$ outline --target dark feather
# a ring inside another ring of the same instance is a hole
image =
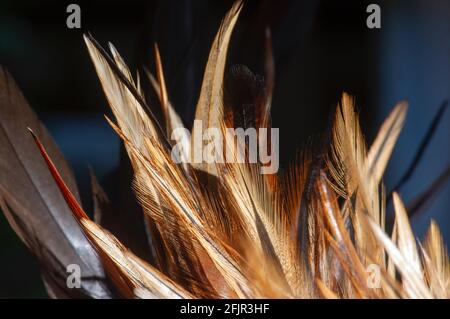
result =
[[[22,240],[36,256],[42,264],[46,284],[50,291],[50,295],[67,297],[72,295],[99,298],[109,298],[111,294],[104,281],[104,273],[99,258],[83,234],[59,192],[44,162],[38,152],[31,137],[26,128],[31,127],[39,134],[73,193],[79,198],[77,187],[72,172],[55,144],[44,127],[30,108],[17,86],[7,72],[0,67],[0,148],[2,152],[0,163],[0,203],[3,211],[12,227],[18,233]],[[68,289],[66,283],[67,276],[66,267],[70,264],[80,265],[82,278],[81,289]]]
[[[245,129],[250,128],[258,128],[264,120],[259,116],[263,115],[266,107],[266,95],[264,85],[264,80],[261,76],[255,75],[248,67],[241,65],[234,65],[224,80],[223,97],[224,95],[224,109],[227,125],[230,127],[240,127]]]

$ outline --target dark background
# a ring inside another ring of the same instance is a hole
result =
[[[284,167],[297,149],[311,137],[318,138],[328,125],[330,116],[343,90],[356,96],[362,119],[362,126],[369,142],[374,138],[377,128],[396,102],[406,98],[410,103],[409,115],[386,178],[388,188],[394,184],[405,170],[440,103],[450,96],[450,1],[438,0],[373,1],[381,6],[382,26],[381,30],[369,30],[366,26],[368,1],[302,0],[248,0],[245,5],[232,39],[228,64],[245,64],[257,74],[263,74],[263,48],[264,30],[267,25],[272,29],[276,69],[276,82],[273,106],[273,125],[280,128],[281,157]],[[103,46],[112,41],[133,71],[146,66],[153,70],[152,46],[155,41],[160,45],[170,97],[188,127],[191,122],[209,49],[222,17],[231,4],[231,0],[151,0],[145,1],[75,1],[81,8],[81,30],[66,28],[68,1],[0,1],[0,64],[6,67],[16,80],[30,103],[47,126],[76,172],[85,207],[91,208],[88,167],[92,167],[108,190],[118,185],[108,185],[108,177],[119,163],[121,144],[102,116],[109,111],[98,80],[82,39],[83,32],[90,32]],[[46,297],[36,262],[12,231],[4,218],[0,215],[0,297]],[[446,114],[425,156],[411,180],[401,193],[406,202],[411,200],[436,178],[450,162],[450,115]],[[431,217],[438,221],[448,244],[450,240],[450,189],[447,184],[425,214],[412,220],[418,236],[422,237]]]

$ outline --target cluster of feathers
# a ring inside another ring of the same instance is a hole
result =
[[[448,257],[437,225],[432,222],[424,242],[419,243],[413,235],[406,207],[397,193],[391,195],[396,217],[391,227],[386,227],[386,203],[391,197],[384,189],[382,177],[405,119],[407,106],[404,102],[398,104],[384,122],[372,145],[367,149],[351,97],[345,93],[337,108],[326,150],[317,153],[303,150],[286,171],[271,175],[260,175],[261,163],[173,163],[170,150],[175,143],[183,145],[183,155],[188,159],[194,145],[187,134],[170,135],[174,129],[184,127],[169,100],[159,54],[155,46],[156,77],[148,73],[149,80],[158,95],[164,120],[161,126],[146,101],[139,77],[134,78],[117,51],[111,46],[108,54],[88,35],[85,40],[115,120],[106,119],[122,139],[133,168],[135,193],[142,207],[152,257],[150,262],[132,252],[104,227],[108,215],[101,209],[108,200],[98,183],[94,182],[95,217],[91,219],[81,206],[75,181],[70,169],[47,132],[39,121],[6,71],[0,70],[0,99],[1,113],[0,142],[2,153],[0,160],[0,205],[11,226],[41,263],[43,279],[50,296],[57,298],[391,298],[450,298],[450,270]],[[269,44],[266,56],[266,85],[254,98],[251,110],[245,109],[246,118],[242,120],[242,100],[227,97],[223,87],[228,44],[242,6],[238,0],[229,10],[214,41],[206,67],[195,118],[203,121],[203,128],[224,128],[240,125],[270,128],[270,108],[273,85],[273,63]],[[81,288],[68,289],[66,266],[74,263],[81,267]],[[371,285],[373,264],[377,270],[378,286]],[[227,143],[227,149],[237,154],[237,144]],[[244,72],[240,79],[255,80]]]

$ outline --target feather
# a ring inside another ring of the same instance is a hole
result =
[[[246,279],[236,261],[221,245],[219,238],[212,239],[207,227],[202,223],[200,207],[190,192],[187,194],[190,188],[182,176],[184,173],[174,165],[167,173],[163,175],[164,162],[170,165],[171,160],[152,140],[145,144],[154,156],[152,162],[144,156],[135,148],[130,145],[134,155],[141,163],[145,168],[148,175],[154,181],[151,187],[155,187],[167,203],[173,208],[172,212],[177,214],[180,221],[205,250],[221,274],[239,296],[244,296],[249,294],[248,287],[246,284]],[[162,158],[156,159],[154,155],[158,155]]]
[[[79,297],[107,298],[112,296],[104,278],[103,268],[97,255],[82,233],[60,194],[52,182],[52,178],[44,163],[33,145],[33,140],[26,130],[27,126],[33,127],[42,137],[49,150],[74,194],[78,199],[78,192],[73,174],[56,145],[31,109],[11,77],[4,69],[0,68],[0,147],[2,151],[0,170],[0,200],[2,209],[13,228],[28,247],[36,256],[43,266],[44,277],[48,288],[53,291],[55,297],[75,295]],[[68,288],[66,284],[66,267],[71,264],[80,265],[82,276],[93,280],[82,280],[82,288],[76,291]]]
[[[412,268],[419,274],[422,272],[417,248],[414,236],[411,229],[407,216],[406,210],[403,203],[397,193],[394,193],[393,200],[394,198],[394,205],[396,214],[397,236],[397,240],[399,249],[402,254]]]
[[[271,31],[268,26],[265,31],[265,71],[266,93],[267,95],[266,100],[266,104],[264,112],[262,118],[262,123],[261,127],[270,127],[270,111],[272,102],[273,94],[275,83],[275,66],[273,50],[272,43],[272,38]]]
[[[145,233],[144,218],[143,211],[129,210],[125,213],[117,209],[110,201],[107,195],[100,185],[92,170],[90,170],[92,192],[94,207],[94,221],[96,223],[115,235],[126,247],[147,261],[155,261],[155,253],[152,246],[150,247]]]
[[[173,129],[172,126],[172,120],[171,115],[169,109],[168,95],[166,87],[162,63],[158,46],[155,42],[154,48],[154,52],[156,68],[158,81],[159,91],[159,97],[162,110],[165,118],[166,126],[166,135],[170,135]]]
[[[1,122],[0,141],[10,150],[0,162],[0,204],[11,225],[21,238],[38,256],[43,266],[43,277],[52,297],[79,297],[75,293],[67,292],[60,277],[51,272],[74,238],[66,235],[65,228],[57,229],[58,242],[42,237],[47,229],[71,217],[68,230],[87,236],[86,244],[97,251],[94,261],[100,262],[114,291],[114,296],[134,298],[448,298],[450,272],[449,259],[437,226],[433,222],[424,243],[418,245],[411,229],[406,209],[399,195],[394,193],[395,222],[391,235],[386,232],[386,194],[382,178],[406,117],[406,102],[399,103],[383,123],[368,152],[352,96],[344,93],[336,111],[330,135],[325,135],[321,148],[306,147],[286,170],[266,176],[259,173],[263,163],[250,161],[249,146],[228,136],[230,127],[271,128],[270,109],[274,85],[274,68],[270,32],[266,31],[265,62],[266,84],[244,66],[233,67],[224,79],[228,45],[243,2],[237,0],[224,19],[214,41],[206,68],[196,112],[196,120],[202,120],[205,128],[218,128],[225,137],[226,162],[189,163],[193,141],[169,100],[161,56],[155,45],[156,78],[147,71],[150,83],[158,96],[165,126],[161,126],[146,101],[139,73],[135,79],[117,50],[110,44],[110,54],[106,53],[91,36],[84,36],[87,47],[116,121],[105,118],[123,141],[133,169],[133,187],[144,214],[153,257],[149,263],[142,259],[145,254],[133,248],[134,227],[128,223],[141,219],[116,212],[96,180],[92,180],[95,209],[94,223],[80,205],[73,177],[45,131],[33,115],[31,124],[26,115],[20,125],[34,125],[46,146],[32,133],[42,159],[37,159],[32,139],[16,140],[14,124]],[[21,200],[30,190],[32,195],[51,194],[60,209],[47,226],[42,218],[53,212],[44,211],[38,217],[29,212],[31,199]],[[38,168],[40,182],[30,186],[21,179],[18,186],[10,181],[29,167]],[[424,202],[442,185],[448,174],[447,170],[425,194]],[[0,97],[7,102],[6,119],[15,114],[7,90]],[[182,143],[182,164],[172,154],[173,147]],[[18,163],[26,163],[12,172],[6,170]],[[192,135],[203,133],[194,125]],[[183,133],[170,137],[177,128]],[[86,296],[92,296],[92,290],[87,290]],[[263,142],[276,143],[268,138]]]
[[[195,119],[202,121],[204,129],[213,128],[221,128],[220,123],[223,111],[222,108],[222,93],[224,73],[228,48],[231,35],[239,15],[242,8],[242,1],[236,1],[223,20],[219,31],[216,36],[211,49],[205,71],[199,98],[196,109]],[[194,168],[198,169],[205,172],[213,175],[217,174],[214,165],[205,165],[205,163],[195,164],[194,160]],[[192,133],[191,147],[193,152],[199,151],[194,149],[194,138],[198,135],[202,136],[204,132],[197,132],[198,129],[194,126]]]
[[[382,229],[373,221],[369,220],[369,223],[375,236],[376,236],[380,243],[384,248],[402,276],[404,282],[405,294],[410,298],[431,298],[431,293],[427,288],[420,273],[417,273],[416,269],[410,266],[407,259],[398,248],[386,235]]]
[[[438,127],[438,126],[442,119],[444,114],[448,107],[448,102],[446,99],[441,105],[439,109],[433,119],[428,130],[422,140],[415,154],[413,159],[407,169],[398,182],[393,188],[393,191],[398,191],[410,178],[414,172],[416,167],[420,162],[429,145],[432,138]]]
[[[367,164],[369,173],[377,184],[381,179],[399,135],[404,124],[407,108],[407,102],[400,102],[394,109],[382,125],[376,138],[371,147],[367,156]]]
[[[147,72],[148,77],[153,88],[158,94],[166,125],[166,130],[167,136],[175,143],[173,144],[179,146],[181,161],[185,169],[187,168],[185,163],[189,162],[190,154],[190,137],[181,120],[168,98],[168,94],[165,83],[162,63],[158,47],[155,43],[155,54],[156,66],[158,77],[158,82],[150,72]]]
[[[435,221],[432,221],[424,243],[422,250],[424,258],[425,273],[434,296],[441,298],[450,298],[450,264],[446,249],[444,245],[442,236],[438,227]]]
[[[450,165],[448,165],[440,175],[431,184],[426,190],[421,193],[415,198],[407,205],[408,209],[408,213],[410,217],[418,215],[422,212],[424,212],[426,207],[430,205],[430,204],[439,192],[443,189],[447,182],[450,178]]]
[[[142,260],[138,258],[117,240],[114,236],[92,221],[84,211],[73,194],[68,187],[40,141],[34,133],[30,131],[40,152],[48,167],[51,174],[66,202],[88,238],[93,243],[100,255],[104,260],[104,264],[109,275],[119,288],[120,293],[126,297],[130,297],[134,295],[134,290],[139,288],[149,290],[155,295],[165,298],[190,298],[189,294],[155,269]]]

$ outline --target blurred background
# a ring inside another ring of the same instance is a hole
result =
[[[329,119],[343,90],[355,96],[361,114],[362,126],[370,144],[379,126],[395,104],[401,100],[409,100],[410,107],[406,125],[393,156],[385,181],[389,191],[404,173],[442,102],[450,96],[450,0],[363,1],[305,0],[247,0],[232,39],[228,65],[244,64],[257,74],[264,74],[264,30],[268,25],[272,31],[276,71],[275,91],[272,109],[273,126],[280,128],[280,147],[282,166],[286,165],[297,149],[310,138],[318,139],[329,125]],[[191,123],[210,46],[224,14],[231,5],[232,0],[222,0],[72,1],[81,7],[81,29],[68,29],[66,25],[68,1],[4,1],[0,3],[0,64],[9,70],[33,108],[46,125],[75,171],[85,207],[91,208],[89,166],[93,169],[113,200],[123,195],[119,190],[127,186],[128,178],[119,183],[110,176],[119,174],[116,169],[121,159],[120,141],[103,118],[109,111],[98,80],[82,39],[83,32],[90,32],[103,46],[112,41],[132,70],[153,69],[152,43],[159,42],[170,97],[187,126]],[[40,279],[39,266],[0,213],[0,298],[47,297]],[[411,201],[434,181],[450,163],[450,114],[444,114],[436,133],[412,177],[400,192],[406,202]],[[413,226],[418,238],[422,237],[432,217],[441,226],[446,242],[450,243],[450,187],[447,183],[424,213],[413,218]],[[371,2],[381,6],[381,29],[368,29],[366,8]],[[148,89],[150,102],[154,98]]]

